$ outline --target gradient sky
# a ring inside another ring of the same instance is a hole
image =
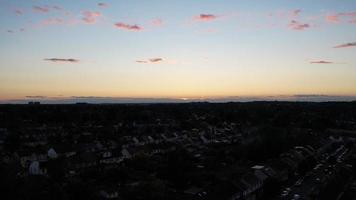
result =
[[[194,98],[201,97],[299,95],[336,95],[356,96],[356,1],[350,0],[174,0],[108,0],[104,1],[82,0],[0,0],[0,100],[5,101],[16,99],[63,98],[87,96],[94,97]]]

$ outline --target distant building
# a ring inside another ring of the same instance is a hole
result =
[[[77,102],[74,104],[79,105],[88,105],[90,103],[84,102]]]
[[[33,161],[29,167],[29,174],[32,175],[44,175],[46,173],[45,170],[41,169],[40,164],[38,161]]]
[[[36,102],[32,101],[27,103],[30,105],[40,105],[40,102]]]

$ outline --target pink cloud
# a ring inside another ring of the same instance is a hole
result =
[[[306,29],[311,28],[311,25],[307,23],[301,23],[295,20],[292,20],[289,24],[289,26],[291,29],[301,31]]]
[[[63,24],[66,22],[62,19],[58,18],[48,18],[50,19],[43,20],[41,23],[41,25],[45,25],[43,26],[50,25],[54,25]]]
[[[218,30],[213,28],[210,28],[205,30],[202,32],[209,33],[214,33],[218,32]]]
[[[327,22],[336,23],[340,22],[340,19],[338,15],[327,15],[325,18]]]
[[[356,12],[345,12],[343,13],[338,13],[330,15],[327,15],[325,18],[327,22],[336,23],[340,22],[343,20],[341,19],[348,20],[346,19],[350,20],[348,22],[353,24],[356,19]]]
[[[195,16],[194,19],[194,20],[199,21],[212,21],[218,18],[218,16],[211,14],[200,14],[199,16]]]
[[[151,24],[155,26],[162,26],[163,24],[163,20],[159,19],[155,19],[151,21]]]
[[[48,13],[49,12],[49,8],[47,7],[33,6],[33,10],[37,12],[44,13]]]
[[[342,16],[355,17],[356,17],[356,12],[347,12],[345,13],[339,13],[338,15]]]
[[[104,3],[100,2],[102,3],[98,3],[98,6],[104,8],[108,7],[108,4]]]
[[[136,25],[130,25],[125,23],[119,22],[115,24],[115,28],[116,26],[117,28],[131,31],[140,31],[144,29],[140,26],[135,24]]]
[[[300,9],[295,9],[293,10],[281,10],[273,12],[268,13],[267,16],[269,17],[273,17],[287,19],[293,19],[300,16],[302,12],[302,10]]]
[[[83,16],[82,20],[86,23],[89,24],[93,24],[97,22],[97,18],[101,16],[101,14],[102,13],[98,12],[85,11],[84,13],[83,11]]]
[[[348,43],[335,46],[334,48],[345,48],[352,47],[356,47],[356,42],[351,42],[353,43]]]
[[[334,64],[334,62],[321,60],[322,61],[311,61],[310,64]]]
[[[81,24],[81,20],[80,19],[72,18],[68,18],[54,17],[52,18],[53,17],[45,19],[39,21],[38,23],[34,24],[34,28],[45,27],[45,26],[60,25],[74,25]]]

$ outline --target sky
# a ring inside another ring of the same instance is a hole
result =
[[[51,102],[66,101],[74,101],[114,102],[119,100],[130,101],[134,99],[159,99],[163,101],[172,99],[187,100],[222,99],[229,100],[264,99],[316,99],[321,100],[356,99],[356,17],[356,1],[350,0],[152,0],[12,0],[0,0],[0,103],[21,102],[36,100]]]

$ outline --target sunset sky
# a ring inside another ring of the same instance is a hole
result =
[[[356,1],[352,0],[107,0],[103,1],[85,0],[0,0],[0,102],[93,98],[97,99],[114,98],[175,98],[179,99],[249,97],[356,96]]]

